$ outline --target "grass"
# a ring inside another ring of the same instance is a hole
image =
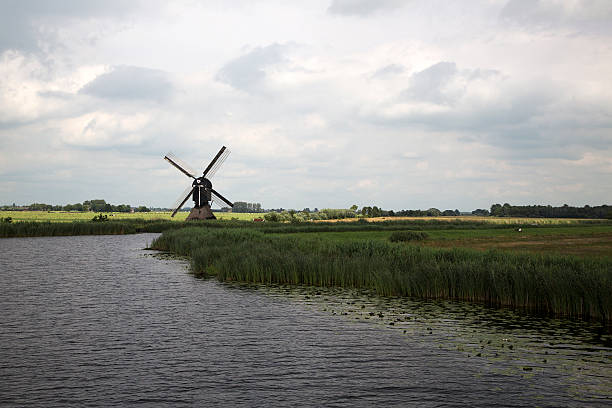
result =
[[[248,228],[272,235],[291,235],[302,238],[313,237],[335,241],[358,240],[388,240],[394,232],[402,233],[409,231],[416,233],[426,231],[428,238],[418,244],[433,247],[467,247],[480,250],[497,249],[511,251],[543,252],[548,253],[603,256],[612,254],[612,221],[573,220],[569,225],[567,220],[553,220],[548,224],[501,224],[483,217],[443,217],[419,218],[377,222],[362,220],[355,222],[310,222],[294,224],[288,223],[255,223],[250,220],[261,214],[217,213],[219,217],[226,217],[215,221],[189,223],[169,217],[170,213],[110,213],[106,222],[91,222],[94,213],[62,212],[38,212],[0,211],[0,219],[11,217],[14,223],[0,223],[0,237],[107,234],[120,234],[140,232],[159,232],[169,229],[181,228],[188,225],[199,225],[205,228]],[[184,217],[187,213],[178,213]]]
[[[8,223],[0,223],[0,238],[43,236],[61,236],[84,235],[112,235],[131,234],[143,232],[161,232],[170,229],[183,227],[190,223],[177,223],[166,220],[135,220],[118,220],[98,222],[89,221],[85,222],[73,221],[75,222],[51,222],[45,221],[41,222],[27,221]]]
[[[267,284],[286,284],[347,287],[370,289],[383,296],[402,296],[464,300],[480,302],[495,306],[506,306],[523,309],[534,313],[612,321],[612,263],[609,258],[582,258],[558,255],[517,253],[492,250],[484,251],[462,248],[435,248],[371,239],[332,240],[321,238],[319,234],[304,236],[289,234],[267,234],[255,228],[189,228],[165,232],[151,244],[154,249],[163,250],[190,257],[194,274],[201,276],[215,276],[222,281],[242,281]]]
[[[55,222],[90,221],[97,213],[92,212],[60,211],[0,211],[0,218],[10,217],[15,221]],[[108,215],[109,219],[118,220],[157,220],[184,221],[189,213],[187,212],[178,212],[175,217],[171,217],[171,212],[140,212],[132,213],[112,212],[110,213],[103,213]],[[229,220],[234,219],[251,221],[255,218],[263,217],[262,213],[237,213],[215,212],[215,216],[219,219]]]
[[[426,239],[430,236],[428,234],[422,231],[393,231],[389,237],[389,241],[394,242],[402,242],[417,241],[421,241]]]

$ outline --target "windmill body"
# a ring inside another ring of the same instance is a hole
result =
[[[173,208],[175,208],[172,214],[172,217],[181,209],[187,200],[191,197],[194,203],[193,208],[186,220],[191,220],[198,219],[203,220],[216,218],[212,212],[210,203],[215,202],[222,202],[233,208],[233,204],[219,193],[213,189],[211,179],[229,154],[230,150],[223,146],[204,171],[202,176],[196,177],[194,172],[173,155],[169,153],[164,158],[185,175],[193,179],[191,186],[183,193]]]

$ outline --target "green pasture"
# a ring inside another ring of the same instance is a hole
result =
[[[493,217],[433,217],[389,219],[372,222],[363,219],[351,222],[251,222],[255,218],[260,218],[262,213],[215,213],[219,220],[184,223],[188,212],[180,212],[172,219],[169,212],[125,213],[106,213],[107,219],[102,222],[91,221],[96,214],[92,212],[32,211],[0,211],[0,219],[11,218],[13,223],[0,222],[0,237],[106,234],[122,234],[142,232],[157,232],[197,225],[202,228],[226,229],[243,228],[253,229],[272,236],[289,235],[301,239],[314,238],[331,242],[337,242],[361,240],[387,241],[395,231],[426,231],[427,238],[415,244],[422,246],[452,248],[460,247],[481,250],[498,249],[504,251],[567,254],[582,256],[612,256],[612,220],[581,220],[553,219],[546,223],[540,223],[524,219],[506,219],[503,224]]]
[[[551,227],[524,228],[519,233],[516,228],[476,229],[424,229],[432,240],[452,240],[482,238],[502,238],[521,239],[525,237],[568,236],[590,236],[602,234],[612,234],[612,225],[591,225],[593,226]],[[341,231],[319,232],[315,231],[309,232],[296,232],[291,235],[299,237],[312,237],[313,234],[322,239],[331,240],[364,239],[370,239],[387,240],[392,233],[392,230],[380,230],[378,231],[351,231],[345,232]]]
[[[0,218],[5,218],[10,217],[14,221],[57,222],[90,221],[97,213],[93,212],[61,211],[0,211]],[[184,221],[189,213],[187,212],[179,212],[173,217],[171,217],[171,212],[138,212],[132,213],[116,212],[104,213],[109,219],[118,220],[131,220],[135,219],[146,220],[161,220]],[[229,220],[234,219],[251,221],[255,218],[263,217],[263,213],[239,213],[213,212],[218,219]]]

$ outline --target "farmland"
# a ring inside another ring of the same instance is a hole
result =
[[[10,217],[13,221],[54,222],[89,221],[97,214],[92,212],[64,211],[0,211],[0,218]],[[117,212],[106,213],[112,220],[161,220],[184,221],[190,212],[179,212],[173,217],[171,217],[171,212],[138,212],[134,213]],[[215,215],[218,219],[229,220],[233,219],[251,221],[255,218],[261,217],[264,214],[256,213],[237,213],[215,212]]]

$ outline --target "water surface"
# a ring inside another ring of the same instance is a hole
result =
[[[137,235],[0,239],[0,403],[4,406],[109,406],[118,405],[175,406],[209,405],[228,406],[411,406],[559,406],[609,406],[610,346],[594,326],[556,322],[533,323],[518,316],[493,314],[458,303],[415,302],[403,299],[379,299],[355,292],[306,288],[266,288],[198,280],[188,274],[185,262],[156,256],[144,249],[156,234]]]

